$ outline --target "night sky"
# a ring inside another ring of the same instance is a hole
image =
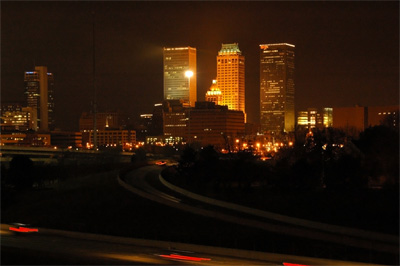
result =
[[[383,2],[300,2],[231,2],[227,1],[211,2],[137,2],[133,1],[117,2],[67,2],[59,1],[35,2],[7,2],[1,1],[1,101],[24,101],[24,71],[34,70],[34,65],[45,65],[55,76],[56,125],[63,130],[77,130],[80,113],[90,110],[93,91],[92,78],[93,74],[92,10],[95,10],[95,34],[96,78],[99,111],[113,111],[120,109],[134,118],[141,113],[151,112],[154,104],[160,102],[163,96],[163,70],[162,47],[191,46],[197,48],[197,76],[198,100],[204,100],[204,95],[216,75],[216,57],[222,43],[238,43],[246,62],[246,108],[249,122],[259,122],[259,44],[285,42],[296,45],[296,85],[295,103],[297,111],[308,107],[370,105],[399,105],[399,1]]]

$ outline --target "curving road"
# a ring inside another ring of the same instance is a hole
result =
[[[58,264],[123,265],[166,265],[170,264],[177,265],[191,265],[195,264],[200,265],[257,265],[276,264],[276,262],[270,262],[248,259],[233,258],[225,256],[219,256],[214,254],[200,253],[177,248],[179,244],[171,243],[167,242],[109,236],[39,228],[39,233],[23,235],[17,235],[8,231],[8,225],[2,223],[1,238],[2,257],[1,260],[1,265],[12,264],[18,265],[29,264]]]
[[[130,173],[126,176],[124,181],[119,180],[120,184],[128,190],[148,199],[176,208],[189,212],[243,225],[257,228],[272,232],[278,232],[282,234],[304,238],[329,242],[347,246],[377,251],[395,255],[399,253],[398,245],[399,239],[394,236],[361,230],[319,223],[285,216],[253,209],[246,207],[216,200],[197,195],[176,187],[162,179],[160,175],[162,168],[158,166],[148,166],[136,170]]]

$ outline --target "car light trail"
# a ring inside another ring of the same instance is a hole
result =
[[[297,264],[284,262],[283,261],[283,265],[286,266],[308,266],[310,265]]]
[[[184,260],[191,261],[209,261],[212,259],[208,258],[202,258],[198,257],[186,256],[174,254],[169,254],[171,255],[159,255],[160,257],[172,259]]]
[[[17,227],[19,228],[13,227],[9,227],[10,232],[11,231],[20,232],[26,232],[24,233],[31,232],[38,232],[39,230],[35,228]]]

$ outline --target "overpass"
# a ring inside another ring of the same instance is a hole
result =
[[[37,147],[21,146],[5,145],[0,147],[0,159],[1,163],[7,164],[11,161],[14,156],[19,155],[25,155],[29,157],[32,161],[37,162],[48,164],[55,164],[63,160],[81,160],[87,163],[93,162],[93,159],[106,156],[110,156],[117,157],[120,162],[129,162],[131,157],[134,154],[131,152],[120,152],[120,153],[108,151],[100,151],[77,149],[72,149],[52,147]]]

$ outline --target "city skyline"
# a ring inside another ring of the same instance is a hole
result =
[[[162,100],[162,47],[174,47],[189,46],[197,48],[197,92],[198,100],[204,100],[204,96],[216,74],[215,55],[223,43],[239,43],[243,54],[246,58],[246,109],[248,122],[257,123],[259,118],[259,44],[287,42],[296,45],[296,111],[310,107],[369,105],[398,105],[398,2],[392,2],[343,2],[339,3],[329,2],[230,2],[228,6],[225,2],[117,2],[87,2],[2,2],[2,101],[23,100],[23,73],[37,65],[45,65],[55,76],[55,101],[57,126],[66,129],[77,128],[80,112],[91,110],[92,91],[92,22],[91,11],[95,10],[96,68],[96,81],[98,92],[98,108],[104,110],[120,109],[134,117],[151,111],[153,104]],[[178,14],[182,17],[180,22],[170,19]],[[226,20],[234,16],[237,20]],[[34,19],[37,25],[31,25]]]

